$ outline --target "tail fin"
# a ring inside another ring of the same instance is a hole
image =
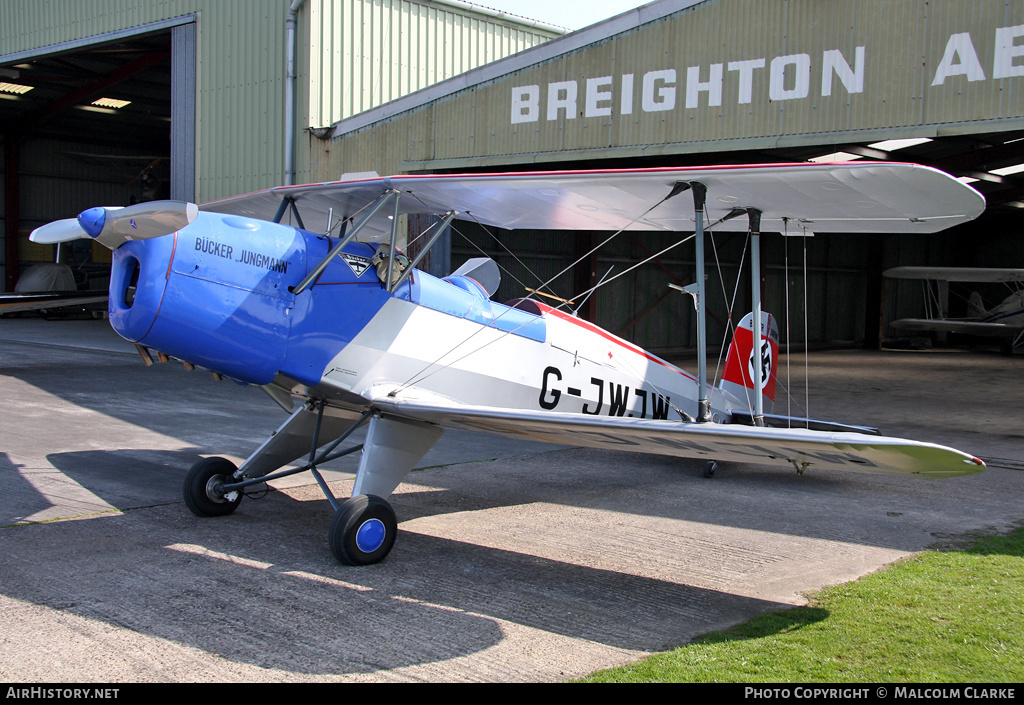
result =
[[[727,355],[723,377],[720,388],[741,400],[745,398],[753,408],[754,372],[755,357],[754,353],[753,312],[743,318],[738,326]],[[760,360],[762,380],[762,403],[764,413],[770,413],[774,404],[777,382],[777,374],[779,347],[778,327],[774,318],[770,313],[762,312],[761,317],[760,348]]]
[[[968,316],[980,318],[984,316],[987,312],[983,303],[982,297],[978,291],[972,291],[969,297],[967,311]]]

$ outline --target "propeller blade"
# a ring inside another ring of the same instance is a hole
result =
[[[183,228],[195,220],[199,212],[197,204],[181,201],[153,201],[126,207],[95,207],[82,212],[78,217],[78,222],[85,233],[107,247],[115,249],[127,241],[148,239],[170,234]]]
[[[32,242],[43,244],[53,244],[90,237],[82,228],[76,218],[68,218],[48,223],[33,230],[29,237]]]
[[[91,238],[111,249],[115,249],[127,241],[148,239],[173,233],[183,228],[195,220],[199,212],[197,204],[181,201],[153,201],[126,207],[94,207],[82,212],[77,218],[63,219],[39,227],[33,230],[29,238],[33,243],[52,244],[78,239]]]

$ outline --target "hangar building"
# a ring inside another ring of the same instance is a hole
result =
[[[4,236],[3,263],[5,290],[10,291],[25,264],[52,259],[51,247],[38,247],[26,239],[34,227],[96,205],[128,205],[135,201],[171,198],[201,202],[310,178],[307,162],[297,165],[293,156],[296,140],[306,142],[311,127],[324,126],[560,35],[564,30],[453,0],[92,0],[6,0],[0,4],[0,145],[3,155],[1,212]],[[94,262],[110,261],[106,248],[76,242],[87,250],[79,256]],[[103,266],[92,268],[101,278]]]
[[[607,168],[857,159],[908,161],[933,166],[963,178],[984,194],[989,207],[979,220],[931,237],[826,235],[764,238],[764,300],[802,342],[877,345],[888,334],[884,322],[922,311],[922,293],[882,281],[882,271],[896,265],[1024,266],[1019,223],[1024,194],[1024,3],[1019,0],[854,0],[837,4],[808,0],[659,0],[588,28],[560,36],[552,28],[516,21],[452,0],[407,0],[409,17],[446,13],[433,34],[403,24],[376,43],[346,34],[345,15],[400,5],[376,0],[311,0],[296,4],[296,124],[284,133],[286,0],[244,3],[260,11],[227,11],[236,3],[180,0],[154,6],[131,1],[67,3],[7,2],[0,16],[0,70],[17,72],[35,56],[64,70],[62,51],[99,63],[104,45],[162,34],[165,43],[119,65],[125,73],[162,52],[169,57],[170,111],[196,119],[170,120],[171,192],[205,200],[289,181],[291,167],[298,182],[335,180],[350,172],[406,173]],[[681,248],[599,290],[579,313],[614,332],[661,352],[693,348],[692,308],[665,285],[694,281],[693,252]],[[449,247],[453,263],[484,251],[509,271],[498,297],[511,298],[575,261],[606,233],[503,232],[499,238],[469,223],[453,225]],[[609,247],[579,263],[555,292],[567,296],[664,248],[672,234],[644,233],[617,238]],[[709,301],[709,336],[714,341],[727,331],[726,304],[744,254],[744,237],[721,233],[712,247],[722,271],[721,302]],[[461,59],[478,40],[449,38],[439,28],[477,22],[504,47],[471,65]],[[40,222],[97,202],[63,208],[70,195],[18,217],[21,236]],[[452,71],[415,81],[406,69],[421,47]],[[99,138],[97,128],[65,127],[84,145]],[[140,142],[129,151],[155,160],[162,153]],[[29,176],[16,165],[5,170],[5,194],[13,173],[22,184]],[[80,160],[62,169],[90,171]],[[11,147],[5,127],[5,164]],[[387,53],[397,42],[406,52]]]

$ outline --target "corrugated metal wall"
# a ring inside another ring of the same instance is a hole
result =
[[[506,74],[477,83],[468,75],[463,89],[399,114],[382,115],[379,124],[359,127],[320,149],[331,153],[326,162],[332,168],[342,161],[359,171],[371,160],[389,172],[417,169],[444,169],[510,164],[754,149],[890,137],[897,128],[904,135],[934,136],[944,130],[1016,130],[1024,113],[1024,91],[1018,86],[1020,26],[1024,24],[1024,2],[935,0],[823,2],[817,0],[709,0],[691,6],[681,0],[656,5],[665,14],[611,36],[564,36],[544,48],[565,47],[559,55],[531,62],[528,55],[509,62]],[[382,153],[375,148],[381,139],[401,148]]]
[[[20,193],[20,222],[22,231],[26,232],[55,219],[73,217],[83,210],[98,204],[127,204],[133,196],[140,200],[143,195],[143,184],[135,178],[147,162],[136,160],[130,152],[125,151],[122,158],[118,158],[116,150],[105,146],[103,156],[98,156],[94,146],[86,142],[56,142],[51,140],[29,139],[21,146]],[[74,256],[66,255],[64,260],[73,264],[83,284],[88,280],[90,288],[105,288],[107,279],[105,263],[110,263],[110,250],[89,241],[80,241],[66,245],[67,249],[75,252]],[[31,243],[26,240],[21,243],[21,258],[23,267],[32,262],[54,260],[54,246]],[[100,266],[83,265],[85,259]],[[163,176],[166,180],[167,165],[163,164]]]
[[[451,6],[399,0],[307,0],[302,13],[308,20],[308,70],[300,74],[308,84],[308,127],[322,127],[495,60],[547,41],[556,35],[458,10]]]
[[[0,246],[0,282],[7,282],[6,271],[6,260],[7,258],[6,247]],[[5,198],[0,197],[0,223],[3,227],[2,232],[7,233],[7,222],[5,208]],[[5,178],[4,169],[0,169],[0,194],[5,194]],[[4,145],[0,143],[0,164],[4,163],[3,159],[5,154]]]

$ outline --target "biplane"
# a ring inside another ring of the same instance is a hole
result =
[[[897,330],[920,332],[950,333],[1000,339],[1003,352],[1009,354],[1024,341],[1024,268],[988,268],[904,266],[886,270],[883,274],[886,278],[921,280],[924,286],[925,318],[898,319],[889,324]],[[966,317],[949,317],[949,286],[950,282],[973,283],[1001,283],[1010,288],[1010,292],[999,304],[987,309],[978,291],[971,292],[967,299]]]
[[[290,415],[239,467],[222,457],[203,458],[187,473],[183,493],[188,508],[200,517],[231,514],[249,488],[281,476],[310,470],[335,510],[327,542],[339,562],[356,565],[380,562],[392,549],[398,524],[388,498],[448,427],[558,443],[693,458],[788,466],[946,477],[982,472],[984,463],[972,455],[938,445],[882,436],[873,429],[774,415],[779,329],[760,301],[759,245],[762,234],[800,227],[822,232],[930,233],[971,220],[985,208],[981,194],[944,173],[914,164],[804,164],[460,175],[407,175],[275,188],[204,204],[153,202],[119,209],[98,207],[33,231],[36,243],[89,237],[113,249],[108,318],[117,332],[136,345],[145,360],[158,353],[262,389]],[[503,229],[607,231],[609,239],[625,231],[664,231],[695,242],[696,282],[684,288],[696,308],[698,371],[691,374],[559,307],[528,296],[503,303],[491,300],[501,276],[493,259],[477,257],[441,279],[416,268],[426,252],[457,218]],[[710,227],[751,233],[752,310],[734,333],[721,384],[707,382],[704,265],[705,230]],[[361,452],[351,498],[335,499],[316,466],[353,452]],[[433,216],[419,253],[411,261],[400,249],[402,215]],[[366,424],[365,442],[339,449],[356,428]]]

